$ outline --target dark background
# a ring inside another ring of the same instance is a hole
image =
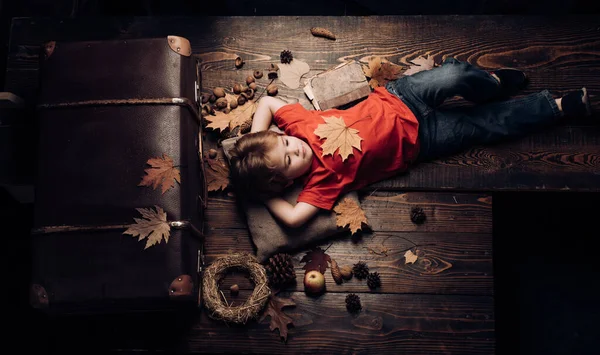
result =
[[[493,194],[496,325],[497,354],[595,354],[600,352],[600,305],[597,291],[600,272],[594,240],[600,236],[597,222],[600,218],[600,193],[546,192],[527,192],[515,193],[504,192]],[[334,16],[455,14],[476,15],[547,15],[559,17],[568,14],[600,14],[600,1],[569,0],[535,0],[529,1],[507,0],[490,1],[486,0],[393,2],[366,0],[327,1],[323,0],[248,0],[188,1],[179,0],[163,1],[101,1],[97,0],[63,1],[35,0],[7,1],[0,0],[0,37],[2,42],[0,57],[0,83],[4,84],[4,78],[11,18],[35,16],[73,17],[96,16],[236,15],[244,16],[281,15],[330,15]],[[27,334],[28,330],[44,331],[28,325],[27,279],[29,274],[28,232],[32,222],[33,205],[19,203],[0,187],[0,217],[5,263],[8,276],[4,281],[6,292],[9,296],[4,308],[20,324],[14,327],[17,333],[6,345],[44,350],[33,345],[20,342],[35,339],[35,334]]]

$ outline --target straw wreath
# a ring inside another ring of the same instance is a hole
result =
[[[203,290],[205,305],[209,311],[210,317],[214,319],[237,323],[244,324],[250,319],[255,319],[267,302],[271,292],[268,286],[268,280],[265,269],[257,260],[253,255],[245,253],[233,254],[218,259],[207,268],[205,270],[203,278]],[[218,288],[218,284],[226,274],[229,268],[236,268],[249,271],[250,279],[256,284],[253,292],[243,305],[231,307],[225,303],[224,297]]]

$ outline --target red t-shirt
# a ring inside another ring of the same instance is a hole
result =
[[[299,103],[286,105],[277,110],[274,116],[274,121],[286,134],[303,140],[309,144],[313,151],[312,167],[304,178],[304,187],[297,200],[328,210],[332,208],[339,196],[347,192],[359,189],[371,183],[385,179],[406,169],[416,158],[419,150],[418,121],[410,109],[398,98],[382,87],[378,87],[366,99],[347,110],[330,109],[325,111],[307,110]],[[321,140],[314,132],[319,124],[325,124],[323,117],[342,117],[346,125],[358,130],[358,134],[362,139],[360,143],[361,150],[352,147],[352,154],[343,162],[338,148],[334,154],[322,155],[323,151],[321,146],[326,139]]]

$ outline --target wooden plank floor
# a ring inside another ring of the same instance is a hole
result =
[[[301,281],[282,295],[293,298],[297,306],[286,311],[296,320],[285,345],[265,322],[234,326],[213,321],[204,310],[173,327],[144,320],[137,322],[133,332],[131,323],[100,320],[48,323],[41,335],[51,349],[62,349],[93,344],[115,350],[156,350],[190,352],[330,353],[494,354],[495,345],[492,217],[493,192],[508,190],[547,190],[600,191],[600,126],[579,119],[514,142],[488,147],[476,147],[459,155],[419,165],[408,173],[361,190],[361,202],[373,231],[356,238],[341,236],[320,245],[342,266],[362,260],[382,275],[382,288],[370,292],[364,281],[353,280],[337,286],[327,272],[327,293],[317,299],[304,295]],[[21,18],[12,22],[6,88],[34,103],[37,84],[37,46],[47,40],[89,40],[150,37],[176,34],[190,39],[194,54],[202,59],[204,89],[241,82],[251,72],[278,61],[280,50],[288,49],[311,66],[311,75],[327,69],[346,59],[363,59],[371,55],[381,55],[396,63],[405,63],[420,55],[432,54],[437,62],[450,55],[488,69],[510,65],[527,71],[532,81],[524,94],[547,88],[555,92],[587,86],[594,100],[600,90],[600,35],[597,16],[576,16],[559,18],[503,16],[443,16],[385,17],[259,17],[92,19],[58,20]],[[234,251],[254,252],[243,215],[238,214],[233,196],[222,192],[211,194],[206,214],[208,235],[206,244],[207,262]],[[230,275],[224,280],[223,289],[237,282],[243,291],[229,301],[242,302],[253,286],[240,275]],[[350,291],[361,295],[364,310],[356,316],[346,312],[343,298]],[[410,223],[409,210],[413,205],[423,206],[429,219],[421,226]],[[328,27],[339,37],[335,42],[313,37],[308,30],[314,26]],[[417,244],[423,253],[416,264],[404,264],[403,251]],[[298,99],[306,108],[311,106],[300,89],[292,90],[280,85],[281,96]],[[235,70],[232,60],[239,54],[247,61],[242,70]],[[300,251],[293,257],[300,280],[303,274]],[[389,249],[387,255],[370,254],[368,250]],[[450,100],[449,106],[463,104],[458,100]]]

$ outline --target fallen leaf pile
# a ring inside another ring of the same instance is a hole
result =
[[[297,89],[300,85],[300,80],[302,76],[310,71],[309,65],[305,62],[301,61],[297,59],[293,59],[289,64],[282,63],[278,64],[279,68],[279,78],[283,84],[287,86],[292,89]]]
[[[137,186],[151,186],[155,189],[162,184],[162,191],[163,195],[168,189],[175,187],[175,182],[181,183],[180,178],[180,171],[174,166],[172,158],[163,153],[162,158],[158,157],[148,159],[147,164],[152,167],[144,170],[147,175],[143,176],[142,180]]]
[[[346,126],[343,118],[331,116],[332,117],[323,117],[325,124],[319,124],[314,132],[321,139],[327,139],[322,145],[322,155],[333,154],[339,149],[339,154],[344,162],[352,152],[353,147],[361,152],[360,143],[363,139],[358,135],[359,131],[355,129]]]
[[[314,270],[316,270],[324,274],[326,271],[328,266],[328,262],[331,262],[331,257],[327,254],[320,248],[316,246],[316,248],[308,252],[300,261],[301,263],[304,262],[306,263],[303,268],[307,272]]]
[[[216,158],[212,158],[207,154],[205,154],[204,160],[206,164],[205,170],[206,172],[206,182],[208,186],[208,191],[215,191],[222,190],[226,189],[229,185],[229,166],[221,159]]]
[[[349,198],[345,198],[335,206],[333,210],[336,212],[336,225],[341,228],[348,226],[352,234],[356,233],[357,231],[361,229],[363,223],[367,226],[367,219],[365,213],[355,200]]]
[[[270,316],[270,325],[269,327],[271,331],[278,329],[279,331],[280,337],[287,341],[288,329],[288,325],[293,325],[293,319],[282,311],[284,307],[292,306],[296,306],[292,299],[284,299],[271,294],[269,301],[266,307],[264,312],[259,320],[260,323],[268,316]]]
[[[147,238],[147,241],[144,249],[159,243],[164,238],[165,242],[168,243],[170,232],[170,226],[167,221],[167,216],[163,209],[159,206],[155,206],[156,212],[150,208],[135,208],[141,214],[143,218],[134,218],[136,224],[132,224],[123,234],[128,234],[134,237],[138,237],[138,241]]]

